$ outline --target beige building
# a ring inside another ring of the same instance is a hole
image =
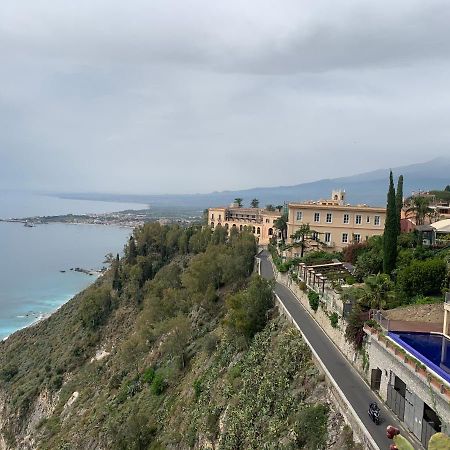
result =
[[[282,215],[277,211],[271,211],[261,208],[244,208],[233,205],[229,207],[208,208],[208,224],[213,229],[219,225],[223,226],[228,229],[235,227],[238,231],[242,231],[246,227],[252,231],[258,240],[259,244],[263,245],[267,245],[271,237],[278,235],[278,231],[274,226],[274,221]]]
[[[313,202],[289,203],[288,228],[288,242],[292,242],[291,236],[303,224],[309,224],[311,229],[315,231],[318,240],[331,250],[341,250],[351,243],[362,242],[375,235],[383,235],[387,208],[373,207],[365,205],[350,205],[345,203],[345,191],[332,191],[332,199]]]

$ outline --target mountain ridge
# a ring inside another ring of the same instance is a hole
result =
[[[156,195],[134,194],[80,193],[67,193],[57,195],[63,198],[90,200],[117,201],[141,203],[145,203],[151,206],[161,206],[183,208],[206,208],[211,206],[226,205],[232,202],[235,197],[242,197],[246,205],[254,198],[258,198],[261,205],[270,204],[281,204],[285,202],[305,200],[316,200],[320,198],[328,198],[332,189],[340,188],[346,190],[348,201],[352,203],[365,203],[380,206],[385,204],[390,169],[386,168],[343,177],[321,179],[314,181],[292,185],[286,185],[233,190],[215,191],[209,193],[183,194],[160,194]],[[395,178],[401,174],[405,177],[404,186],[405,195],[409,195],[413,191],[421,190],[442,189],[450,182],[450,158],[442,156],[425,162],[396,167],[392,168]]]

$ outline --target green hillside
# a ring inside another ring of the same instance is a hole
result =
[[[355,448],[349,431],[341,417],[327,400],[327,388],[312,361],[310,353],[297,331],[278,316],[274,308],[271,284],[252,273],[256,246],[252,234],[232,232],[229,238],[219,227],[213,234],[210,229],[169,227],[153,223],[137,230],[127,245],[125,258],[113,262],[109,271],[93,285],[74,298],[48,319],[15,334],[0,344],[0,441],[9,449],[178,449],[196,448],[243,449],[280,448],[286,449]]]

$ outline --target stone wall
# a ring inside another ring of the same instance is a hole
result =
[[[369,374],[374,369],[380,368],[382,372],[379,395],[385,402],[387,399],[387,391],[391,373],[396,375],[404,381],[410,391],[414,392],[423,401],[436,411],[442,422],[447,432],[450,430],[450,411],[448,398],[440,393],[437,388],[428,381],[426,377],[421,375],[411,366],[399,360],[399,358],[385,347],[382,343],[371,335],[367,343],[368,352],[370,356],[369,363]]]

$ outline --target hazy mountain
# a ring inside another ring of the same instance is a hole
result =
[[[242,190],[214,192],[206,194],[154,195],[130,195],[79,193],[60,195],[66,198],[74,198],[145,203],[157,207],[197,208],[201,209],[215,205],[226,205],[232,202],[234,198],[239,197],[243,198],[246,205],[254,198],[259,198],[261,206],[271,203],[275,205],[291,201],[312,200],[329,197],[332,189],[340,188],[346,190],[348,201],[352,203],[364,203],[372,205],[385,205],[388,186],[389,168],[386,168],[356,175],[331,179],[326,179],[290,186],[260,187]],[[430,161],[393,168],[394,176],[404,174],[404,192],[407,196],[413,191],[421,190],[442,189],[450,182],[450,157],[440,157]]]

